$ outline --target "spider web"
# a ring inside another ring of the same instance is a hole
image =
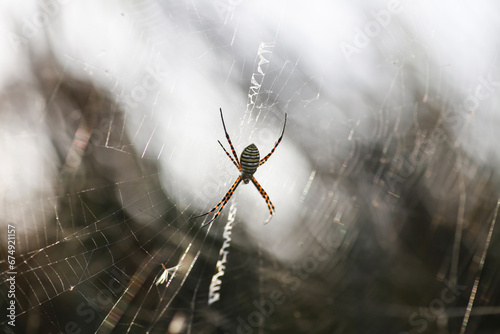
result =
[[[7,311],[0,321],[5,333],[490,333],[498,331],[500,309],[498,212],[500,204],[498,166],[500,154],[495,141],[500,122],[497,110],[499,102],[498,5],[491,1],[478,5],[403,1],[315,3],[220,0],[179,2],[126,1],[122,2],[34,1],[21,7],[2,6],[4,47],[12,51],[1,58],[2,83],[0,149],[3,155],[0,177],[2,218],[0,306]],[[255,175],[275,205],[277,213],[267,225],[267,205],[253,185],[241,184],[217,220],[205,228],[199,227],[212,216],[191,219],[218,204],[239,173],[216,142],[220,140],[227,148],[218,108],[224,109],[225,124],[238,154],[250,143],[255,143],[263,158],[271,149],[281,133],[285,112],[289,115],[282,143]]]

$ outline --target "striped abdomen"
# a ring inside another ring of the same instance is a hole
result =
[[[243,180],[246,184],[251,179],[256,170],[259,165],[260,156],[259,152],[257,148],[254,144],[251,144],[245,148],[242,153],[240,158],[242,177]]]

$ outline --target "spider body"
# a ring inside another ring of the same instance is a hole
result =
[[[222,112],[222,109],[220,109],[221,118],[226,137],[232,152],[232,157],[219,140],[218,142],[226,154],[238,170],[239,170],[240,174],[229,190],[220,202],[213,208],[209,211],[201,215],[192,218],[196,218],[204,216],[218,209],[217,212],[211,220],[203,224],[202,227],[206,226],[212,222],[218,217],[222,210],[233,194],[239,184],[243,181],[244,184],[248,184],[251,181],[265,200],[271,216],[267,219],[266,224],[271,219],[275,211],[275,208],[265,190],[262,188],[253,175],[256,171],[258,167],[264,164],[274,152],[281,141],[285,130],[287,114],[285,114],[285,119],[282,132],[279,138],[270,152],[261,160],[258,148],[253,143],[247,146],[243,151],[239,159],[229,137],[225,125]]]
[[[241,169],[241,176],[242,180],[246,185],[251,180],[259,165],[260,155],[257,146],[252,143],[244,149],[240,157]]]

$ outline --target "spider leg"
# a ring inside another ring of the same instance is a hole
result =
[[[229,200],[233,194],[236,188],[241,180],[240,179],[234,188],[232,186],[232,190],[230,190],[230,193],[228,192],[225,197],[227,197],[222,204],[222,205],[220,208],[211,220],[202,224],[201,228],[202,228],[208,225],[214,221],[219,215]]]
[[[220,202],[213,208],[209,211],[203,214],[197,216],[191,217],[194,218],[198,218],[207,215],[216,210],[216,209],[220,207],[220,208],[211,220],[203,224],[202,227],[206,226],[215,220],[221,212],[224,207],[231,197],[239,184],[241,181],[241,176],[239,176],[233,184],[229,190]]]
[[[236,162],[230,154],[229,154],[220,141],[218,141],[218,142],[223,149],[224,151],[231,160],[238,170],[241,171],[241,168]]]
[[[281,141],[284,134],[286,123],[287,118],[287,114],[285,112],[285,119],[284,124],[281,135],[275,144],[270,153],[265,156],[264,158],[259,161],[259,166],[263,165],[269,158],[274,152],[277,147]]]
[[[222,108],[220,108],[220,112],[223,126],[225,132],[226,138],[231,148],[233,156],[234,156],[235,160],[238,164],[239,165],[240,163],[238,157],[230,139],[229,135],[227,132],[224,121],[222,112]]]
[[[268,207],[270,213],[270,217],[266,220],[265,224],[267,224],[271,219],[274,214],[275,210],[275,208],[270,199],[268,195],[265,191],[256,180],[255,177],[252,177],[252,182],[255,186],[261,195],[265,200]]]

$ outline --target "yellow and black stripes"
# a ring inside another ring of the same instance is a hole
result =
[[[243,179],[246,184],[258,168],[259,162],[260,156],[259,151],[254,144],[251,144],[245,148],[242,153],[240,158],[241,164],[240,163]]]

